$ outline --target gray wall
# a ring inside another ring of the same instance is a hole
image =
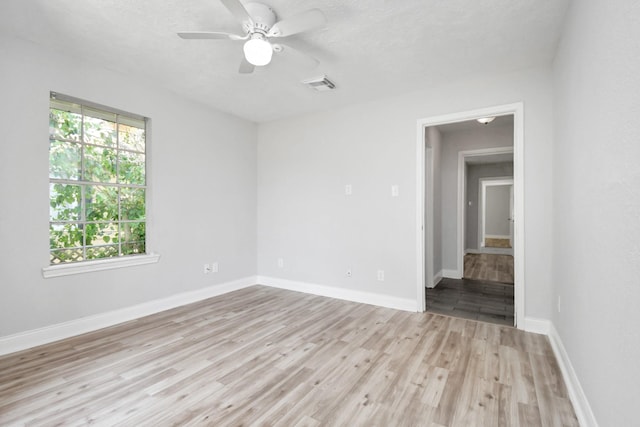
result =
[[[0,336],[16,333],[106,312],[253,275],[256,267],[256,148],[257,130],[254,124],[191,102],[161,88],[46,49],[0,34],[0,84],[5,102],[0,103],[3,136],[0,145],[0,322]],[[148,249],[161,255],[160,261],[156,264],[47,279],[43,279],[41,269],[48,265],[48,115],[50,90],[151,117],[148,184],[149,210]],[[220,273],[203,275],[202,265],[215,261],[219,262]]]
[[[443,133],[443,143],[441,172],[442,176],[442,226],[443,270],[457,270],[457,219],[458,163],[458,152],[463,151],[488,148],[513,146],[513,126],[480,126],[476,129],[454,131]]]
[[[552,118],[550,69],[543,68],[498,75],[478,76],[471,79],[408,94],[263,124],[259,128],[258,157],[258,271],[260,275],[300,282],[306,282],[415,300],[417,291],[417,261],[418,217],[416,126],[419,119],[448,113],[522,101],[524,105],[526,202],[525,206],[526,226],[525,292],[527,296],[525,315],[544,318],[550,315],[551,278],[549,268],[535,268],[550,265],[550,212],[540,211],[538,206],[549,206],[551,191],[551,178],[538,172],[547,165],[551,149],[551,122]],[[442,203],[456,195],[444,182],[446,161],[464,144],[451,140],[442,144]],[[455,215],[455,201],[451,211],[442,210],[442,223]],[[390,185],[399,185],[400,198],[390,197]],[[353,184],[353,196],[344,197],[344,184]],[[376,281],[376,269],[385,269],[385,282]],[[278,257],[285,259],[284,268],[278,268]],[[350,266],[354,277],[346,277],[345,270]],[[484,146],[500,145],[492,138]],[[443,268],[447,268],[447,254],[443,253]],[[449,232],[443,225],[443,247],[445,238]]]
[[[554,91],[555,141],[552,160],[553,170],[553,258],[554,296],[549,302],[553,310],[553,321],[600,426],[629,426],[638,424],[638,397],[640,393],[640,204],[640,44],[640,2],[633,0],[604,1],[584,0],[571,3],[565,30],[554,65]],[[561,312],[556,308],[559,296],[561,300]]]
[[[478,249],[479,223],[479,183],[481,178],[502,177],[513,177],[513,162],[505,162],[501,163],[477,164],[468,165],[467,172],[467,198],[465,232],[465,249]]]
[[[155,85],[2,35],[0,41],[3,65],[0,69],[0,85],[8,102],[1,104],[0,115],[5,124],[0,153],[0,201],[0,240],[5,243],[0,250],[0,335],[6,335],[109,311],[255,274],[259,274],[415,299],[417,283],[417,196],[416,120],[452,112],[523,101],[525,108],[526,251],[526,316],[549,318],[551,291],[550,263],[551,215],[537,207],[549,205],[551,182],[549,175],[537,173],[546,166],[551,152],[551,72],[546,67],[495,75],[479,75],[474,78],[395,97],[260,125],[257,130],[259,159],[256,176],[256,125],[186,100]],[[153,118],[150,184],[152,228],[149,232],[150,248],[163,256],[158,264],[44,280],[40,269],[48,263],[47,222],[48,218],[47,135],[48,94],[50,89]],[[220,261],[220,274],[202,275],[202,263]],[[344,184],[353,184],[353,198],[344,198]],[[391,198],[390,185],[399,185],[401,197]],[[376,269],[386,269],[385,282],[376,281]],[[285,269],[277,268],[277,257],[285,257]],[[353,267],[354,277],[345,277],[345,266]]]
[[[486,188],[485,211],[485,234],[489,236],[508,236],[510,232],[509,228],[510,206],[510,196],[511,186],[504,185],[498,186],[489,186]]]

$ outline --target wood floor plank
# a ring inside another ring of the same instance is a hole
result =
[[[501,427],[519,426],[518,407],[518,401],[514,398],[511,387],[503,384],[498,383],[498,390],[497,403],[498,405],[497,422],[496,426]]]
[[[121,425],[310,426],[333,425],[358,426],[577,426],[577,422],[558,366],[547,338],[507,327],[428,313],[413,313],[256,286],[44,346],[0,357],[0,425],[52,426],[57,425]]]
[[[508,326],[514,326],[514,288],[513,284],[463,279],[443,278],[435,288],[426,288],[426,305],[427,311],[465,319],[478,320]],[[467,323],[468,327],[475,328],[476,323]]]
[[[499,282],[514,284],[514,257],[511,255],[504,255],[483,253],[481,254],[466,254],[464,257],[464,277],[468,279]]]

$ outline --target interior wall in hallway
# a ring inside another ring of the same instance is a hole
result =
[[[441,175],[442,213],[443,270],[457,270],[457,248],[458,240],[457,236],[458,204],[458,160],[459,152],[464,151],[501,147],[508,147],[513,145],[513,125],[495,126],[488,125],[474,129],[456,130],[448,132],[443,132]]]
[[[503,162],[499,163],[477,164],[470,164],[467,169],[467,196],[465,232],[465,250],[475,250],[479,249],[479,220],[480,192],[479,194],[480,179],[484,178],[505,177],[509,177],[513,178],[513,162]]]

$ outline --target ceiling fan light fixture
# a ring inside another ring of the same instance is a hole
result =
[[[271,40],[274,38],[287,37],[307,32],[325,25],[327,21],[326,17],[322,11],[315,8],[292,15],[284,19],[279,20],[274,10],[268,5],[252,0],[219,0],[222,4],[241,25],[243,30],[242,34],[235,34],[218,31],[185,31],[176,33],[181,39],[243,41],[243,56],[238,69],[239,74],[249,74],[254,72],[256,66],[265,66],[271,62],[273,54],[283,52],[283,46],[292,53],[299,56],[308,63],[317,66],[319,62],[314,58],[286,44],[272,44]]]
[[[477,123],[478,121],[481,125],[482,124],[486,125],[492,122],[495,118],[496,117],[483,117],[485,118],[481,118],[477,119]]]
[[[272,46],[265,38],[262,34],[256,33],[245,43],[243,49],[246,60],[253,65],[258,66],[263,66],[269,64],[272,58],[273,52]]]

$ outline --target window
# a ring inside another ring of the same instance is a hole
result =
[[[55,265],[74,262],[141,254],[146,253],[146,118],[95,105],[51,92],[50,104],[49,191],[50,216],[49,220],[50,264]]]

